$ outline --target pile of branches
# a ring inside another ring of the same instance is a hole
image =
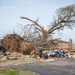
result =
[[[8,34],[10,35],[6,35],[2,40],[2,44],[6,49],[6,50],[10,52],[15,52],[13,51],[19,52],[25,54],[30,54],[30,53],[34,47],[32,47],[34,46],[24,40],[23,38],[16,34]]]

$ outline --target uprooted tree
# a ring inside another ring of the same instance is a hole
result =
[[[56,18],[53,20],[53,22],[51,23],[50,28],[47,31],[44,27],[44,26],[42,26],[38,23],[38,19],[35,21],[27,17],[20,17],[21,19],[25,19],[33,23],[31,24],[26,25],[29,26],[30,28],[29,28],[29,32],[31,28],[34,27],[34,31],[33,34],[37,33],[37,35],[36,35],[37,37],[40,37],[36,42],[39,42],[39,44],[41,44],[42,45],[43,44],[43,46],[49,44],[50,45],[51,43],[54,43],[53,40],[51,41],[51,40],[48,40],[49,37],[50,37],[50,35],[52,35],[52,33],[54,33],[54,31],[56,31],[56,30],[63,30],[66,27],[72,29],[73,27],[75,27],[75,5],[70,5],[65,7],[66,7],[60,8],[57,10],[57,12],[56,12]],[[24,37],[28,37],[25,34]],[[29,36],[31,38],[31,36]],[[36,39],[33,39],[36,40]],[[27,32],[29,34],[28,32]],[[38,41],[38,40],[40,40]],[[41,41],[39,42],[39,41]],[[32,30],[33,31],[33,30]],[[31,35],[31,34],[30,34]],[[35,37],[35,36],[34,36]],[[41,43],[40,43],[41,42]]]
[[[3,47],[6,48],[7,51],[12,52],[17,52],[25,54],[30,54],[32,50],[33,51],[34,50],[34,46],[23,39],[23,38],[16,34],[10,34],[8,35],[7,35],[3,38],[1,42],[2,42]]]

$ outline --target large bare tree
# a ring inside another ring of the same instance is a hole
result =
[[[23,17],[23,16],[19,18],[24,19],[25,19],[33,23],[31,24],[32,28],[34,26],[36,31],[40,34],[41,34],[42,38],[43,39],[39,39],[42,40],[43,43],[47,43],[46,42],[48,43],[48,38],[51,34],[52,35],[53,32],[57,30],[61,30],[65,28],[66,27],[70,28],[71,30],[74,26],[75,28],[75,3],[74,5],[70,5],[62,8],[59,8],[56,12],[56,16],[52,23],[50,24],[50,28],[48,30],[43,27],[45,26],[43,26],[38,23],[38,19],[35,21],[27,17]]]

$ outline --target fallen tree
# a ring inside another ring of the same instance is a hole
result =
[[[50,40],[52,40],[54,39],[51,39],[52,33],[53,35],[55,31],[59,31],[60,33],[60,30],[65,30],[63,29],[68,28],[73,29],[75,26],[75,3],[74,5],[70,5],[65,7],[59,8],[56,12],[56,17],[54,17],[54,19],[52,23],[51,23],[49,28],[48,29],[44,29],[46,28],[38,23],[38,18],[36,21],[31,19],[27,17],[22,16],[19,18],[24,19],[29,21],[33,24],[28,24],[27,26],[31,27],[29,28],[30,30],[32,26],[33,28],[34,26],[34,31],[32,35],[36,33],[37,33],[37,35],[33,36],[33,39],[32,39],[34,43],[36,45],[38,42],[39,44],[37,45],[41,44],[43,47],[47,46],[45,47],[51,46],[49,47],[53,46],[50,44],[55,44],[51,41],[50,43]],[[30,36],[30,35],[27,37],[28,36],[24,35],[24,38],[28,38],[29,36],[30,38],[28,39],[31,39],[31,37]],[[58,45],[56,42],[55,45]],[[38,37],[36,38],[35,36],[36,36]],[[34,40],[35,38],[35,42]],[[27,33],[29,34],[28,32]]]
[[[17,51],[15,52],[19,52],[25,54],[30,54],[33,49],[34,49],[33,45],[27,42],[22,38],[18,35],[16,34],[8,34],[10,35],[6,35],[2,40],[2,45],[5,46],[3,47],[7,49],[7,51],[12,52]]]

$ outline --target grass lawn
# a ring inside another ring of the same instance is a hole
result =
[[[38,73],[27,71],[20,70],[18,69],[10,68],[0,67],[0,75],[40,75]]]

